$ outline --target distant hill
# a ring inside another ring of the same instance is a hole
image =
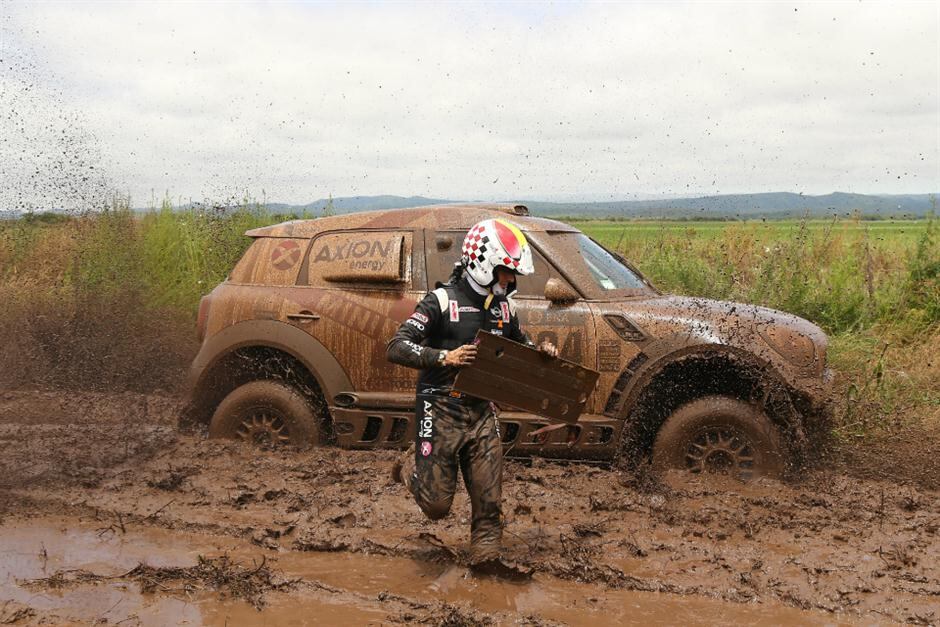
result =
[[[857,212],[865,217],[898,218],[924,217],[929,210],[937,211],[936,202],[940,194],[882,195],[869,195],[838,192],[817,196],[783,192],[768,193],[716,195],[691,198],[590,202],[548,202],[522,199],[505,201],[528,206],[532,214],[549,217],[614,218],[627,219],[642,218],[693,219],[747,219],[762,218],[777,219],[805,216],[813,217],[850,216]],[[325,207],[331,204],[333,213],[344,213],[443,204],[462,201],[417,196],[405,197],[391,195],[326,198],[299,205],[280,203],[267,203],[267,210],[277,213],[322,215]],[[0,218],[16,218],[18,213],[0,210]]]
[[[427,198],[419,196],[405,197],[390,195],[381,195],[379,196],[359,196],[321,199],[302,205],[292,205],[276,203],[266,205],[270,210],[280,212],[300,212],[304,210],[317,213],[321,212],[330,202],[335,213],[345,213],[372,210],[378,210],[413,207],[455,202],[450,200]]]
[[[532,200],[513,200],[508,202],[525,204],[534,215],[597,218],[782,218],[808,215],[812,217],[828,217],[834,215],[851,215],[856,212],[866,216],[891,217],[922,217],[932,209],[936,210],[932,203],[938,194],[895,195],[868,195],[837,192],[825,195],[813,196],[784,192],[770,193],[722,195],[678,199],[556,203]],[[462,201],[416,197],[405,197],[384,195],[332,198],[333,210],[338,213],[409,207],[448,203]],[[304,205],[268,204],[270,210],[286,213],[298,213],[306,209],[312,213],[320,213],[330,199],[321,199]]]
[[[590,202],[548,202],[532,200],[513,200],[508,202],[525,204],[534,215],[594,218],[772,218],[782,218],[803,216],[822,217],[859,213],[865,216],[892,217],[922,217],[932,209],[937,210],[933,203],[938,194],[892,195],[870,195],[836,192],[826,195],[814,196],[785,192],[723,195],[673,199]],[[462,201],[416,197],[384,196],[343,197],[332,199],[333,210],[338,213],[409,207],[458,202]],[[304,205],[268,204],[270,210],[286,213],[298,213],[304,210],[319,214],[331,199],[321,199]]]
[[[933,204],[937,194],[895,195],[866,195],[837,192],[819,196],[813,196],[784,192],[771,193],[722,195],[679,199],[584,203],[564,203],[524,202],[534,214],[549,216],[618,217],[627,218],[655,217],[666,218],[781,218],[808,215],[812,217],[826,217],[834,215],[850,215],[857,212],[865,216],[894,217],[922,217],[932,209],[937,210]]]

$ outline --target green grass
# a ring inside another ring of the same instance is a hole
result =
[[[606,245],[616,243],[624,232],[633,239],[660,238],[663,232],[688,234],[700,238],[712,238],[719,237],[730,228],[746,228],[771,239],[785,237],[795,229],[805,228],[811,231],[824,231],[836,228],[845,233],[854,233],[860,236],[865,233],[876,239],[897,239],[915,241],[925,228],[928,220],[883,220],[873,221],[851,220],[813,220],[694,221],[662,221],[638,220],[634,221],[572,220],[571,224],[588,233]]]
[[[663,291],[760,304],[806,317],[833,334],[859,332],[886,324],[914,335],[940,323],[940,234],[935,220],[903,221],[657,222],[614,222],[592,221],[572,223],[606,246],[624,254]],[[108,212],[64,220],[37,217],[0,223],[0,285],[27,282],[39,288],[115,293],[128,289],[140,290],[149,305],[193,311],[200,297],[224,279],[248,245],[245,230],[295,217],[271,214],[258,204],[246,203],[235,211],[220,212],[212,209],[176,210],[167,202],[143,215],[130,212],[127,202],[118,200]]]
[[[664,291],[754,303],[787,311],[812,320],[831,333],[858,332],[883,323],[906,326],[913,335],[940,322],[940,234],[935,220],[915,221],[878,221],[684,222],[574,222],[576,226],[606,246],[623,254]]]
[[[0,287],[22,285],[40,291],[91,293],[111,295],[130,290],[141,294],[148,305],[155,307],[170,307],[194,313],[200,297],[222,282],[251,242],[244,234],[247,230],[291,219],[315,217],[272,214],[256,203],[246,203],[236,209],[223,211],[211,208],[177,210],[167,201],[148,212],[138,213],[131,211],[127,200],[117,199],[109,210],[100,213],[52,219],[39,217],[17,220],[0,221]]]
[[[940,376],[936,356],[940,349],[940,225],[931,219],[916,221],[805,220],[737,222],[576,221],[572,223],[608,247],[622,253],[663,291],[764,305],[802,316],[821,326],[831,337],[830,360],[839,375],[839,425],[844,434],[867,433],[900,414],[926,419],[940,415]],[[15,315],[35,310],[65,311],[70,303],[126,301],[132,310],[174,312],[191,326],[199,299],[224,279],[250,243],[245,230],[303,216],[274,215],[251,201],[225,213],[212,209],[175,210],[168,201],[144,214],[132,213],[126,200],[117,199],[108,212],[67,218],[35,216],[27,219],[0,221],[0,301],[16,302]]]

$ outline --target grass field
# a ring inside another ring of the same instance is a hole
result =
[[[589,220],[585,221],[572,220],[570,223],[591,234],[594,238],[608,246],[615,246],[622,238],[636,240],[661,238],[666,234],[677,234],[706,239],[720,237],[730,229],[744,229],[759,239],[781,239],[804,227],[813,233],[837,230],[843,234],[869,238],[876,241],[895,241],[913,244],[922,234],[929,220],[885,220],[869,221],[841,219],[837,220],[715,221],[655,221],[639,220],[626,222],[618,221]]]
[[[940,259],[940,233],[935,219],[917,221],[637,222],[577,221],[573,224],[609,248],[622,253],[663,291],[760,304],[796,314],[819,324],[831,337],[830,359],[839,373],[841,431],[862,434],[901,415],[930,421],[940,417]],[[120,203],[104,214],[64,218],[40,217],[0,222],[0,316],[11,343],[64,328],[75,338],[90,329],[112,334],[111,344],[134,346],[134,338],[115,338],[124,324],[155,336],[151,350],[158,355],[170,338],[190,334],[198,300],[224,278],[250,242],[242,233],[248,229],[294,217],[274,215],[255,205],[227,214],[211,211],[176,211],[169,205],[139,216]],[[77,366],[73,376],[80,378],[86,371]],[[169,321],[162,327],[154,327],[156,319]],[[75,341],[73,351],[81,351],[82,343]]]
[[[805,221],[765,222],[573,222],[577,226],[609,248],[622,253],[666,291],[763,304],[809,318],[830,332],[856,332],[883,322],[908,326],[912,334],[940,321],[940,291],[937,284],[940,242],[935,221]]]

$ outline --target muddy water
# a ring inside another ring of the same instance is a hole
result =
[[[0,525],[0,601],[10,600],[33,608],[40,617],[87,622],[107,620],[111,624],[126,620],[131,624],[268,624],[275,625],[332,624],[375,624],[408,619],[406,609],[443,601],[495,615],[500,622],[513,622],[526,615],[573,625],[620,624],[842,624],[831,615],[801,611],[774,603],[738,605],[701,598],[610,590],[539,575],[531,583],[517,584],[470,576],[463,568],[402,558],[344,553],[269,553],[242,540],[127,526],[126,531],[102,529],[61,519],[41,519]],[[61,570],[80,569],[108,576],[121,575],[141,562],[154,566],[191,566],[199,555],[210,557],[225,554],[241,564],[258,563],[263,552],[281,577],[304,580],[291,592],[268,593],[265,608],[260,612],[247,603],[223,598],[216,592],[142,594],[136,584],[115,580],[57,588],[25,586],[25,580],[47,577]],[[416,612],[419,618],[428,615],[426,609]]]

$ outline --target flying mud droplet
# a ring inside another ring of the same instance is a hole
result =
[[[0,64],[0,155],[0,216],[45,211],[80,213],[109,207],[116,196],[114,188],[104,172],[98,139],[89,131],[84,115],[72,107],[57,84],[59,78],[31,57],[31,53],[16,46],[16,35],[8,23],[0,23],[0,40],[4,41]]]

